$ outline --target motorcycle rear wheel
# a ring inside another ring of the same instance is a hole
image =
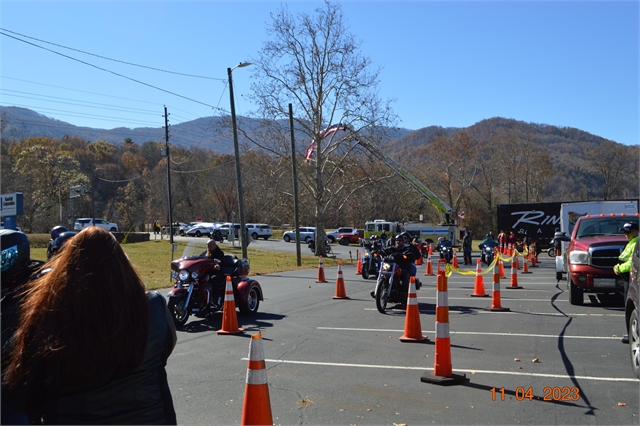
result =
[[[247,301],[239,303],[239,309],[241,313],[245,316],[251,316],[257,313],[260,302],[260,296],[259,291],[256,286],[252,286],[247,296]]]
[[[556,256],[555,249],[551,248],[549,248],[547,252],[547,253],[550,257],[554,257]]]
[[[190,315],[190,311],[186,305],[186,297],[181,296],[169,298],[168,305],[169,312],[170,312],[176,327],[183,327],[186,323]]]
[[[379,312],[384,314],[386,311],[387,304],[389,300],[388,289],[389,283],[384,278],[378,281],[376,288],[376,306]]]

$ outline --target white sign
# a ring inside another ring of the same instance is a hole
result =
[[[16,192],[11,194],[4,194],[0,195],[0,216],[17,216],[17,196]]]

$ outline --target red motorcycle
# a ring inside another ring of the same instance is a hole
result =
[[[219,264],[215,260],[205,257],[204,253],[198,256],[184,256],[171,262],[171,269],[172,277],[175,281],[174,287],[168,294],[168,307],[177,328],[184,326],[192,313],[200,318],[223,309],[226,283],[226,276],[231,276],[235,304],[244,316],[256,315],[260,303],[263,299],[263,294],[260,284],[255,280],[248,277],[250,270],[248,259],[238,258],[234,255],[225,255],[220,264],[221,278],[215,266]],[[217,300],[213,300],[214,296],[213,285],[217,286]],[[187,246],[185,253],[191,248]]]

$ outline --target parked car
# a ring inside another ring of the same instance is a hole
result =
[[[345,246],[351,244],[360,244],[360,240],[364,238],[364,231],[360,230],[354,230],[354,232],[344,233],[338,235],[338,240],[339,244]]]
[[[109,222],[101,218],[95,218],[95,226],[99,227],[111,232],[118,232],[118,224]],[[75,221],[74,228],[75,231],[79,231],[89,226],[93,226],[93,218],[80,218]]]
[[[340,240],[338,239],[339,235],[342,234],[349,233],[353,233],[357,232],[357,228],[345,227],[339,227],[333,231],[326,233],[326,236],[330,243],[335,243]]]
[[[228,240],[230,240],[230,233],[231,223],[226,223],[218,227],[218,228],[224,237]],[[239,234],[240,224],[234,224],[233,226],[235,239],[237,239]]]
[[[315,239],[316,227],[299,227],[300,238],[302,242],[303,241],[308,244],[311,240]],[[285,242],[295,241],[296,237],[296,233],[295,230],[291,230],[284,233],[283,238]]]
[[[625,310],[625,315],[627,331],[629,338],[629,352],[632,370],[636,378],[640,378],[640,332],[639,327],[640,305],[640,291],[639,287],[640,263],[640,244],[636,244],[632,259],[632,268],[630,272],[630,279],[629,286],[626,297]]]
[[[264,240],[268,240],[273,235],[271,227],[267,224],[246,223],[246,226],[248,235],[250,235],[255,241],[259,238],[263,238]]]
[[[213,230],[214,228],[212,224],[209,224],[201,223],[194,226],[186,231],[186,235],[189,236],[201,237],[203,236],[208,237]]]
[[[172,226],[172,230],[174,235],[179,235],[184,236],[188,230],[193,227],[185,223],[175,222],[174,222]],[[161,229],[162,233],[164,234],[168,234],[169,232],[169,227],[168,223],[164,225],[163,225]]]
[[[178,228],[177,232],[174,228],[174,232],[176,232],[183,237],[190,228],[190,226],[189,225],[185,223],[177,222],[178,226]]]

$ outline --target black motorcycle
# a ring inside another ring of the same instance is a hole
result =
[[[481,262],[488,266],[493,262],[495,254],[495,250],[494,246],[488,245],[483,245],[481,248],[479,244],[479,248],[481,249]]]
[[[210,238],[218,242],[222,242],[224,241],[224,237],[222,233],[219,229],[214,229],[214,230],[210,232]]]
[[[388,303],[402,304],[406,304],[408,293],[408,283],[403,283],[403,273],[401,269],[397,264],[398,256],[404,256],[400,253],[396,253],[384,257],[381,266],[376,287],[373,296],[375,297],[377,310],[381,313],[385,313]]]
[[[454,256],[453,254],[453,250],[451,241],[447,240],[444,241],[443,241],[439,244],[438,248],[440,255],[440,259],[444,259],[447,263],[451,263]]]
[[[361,274],[364,279],[374,278],[378,276],[382,260],[382,255],[383,245],[382,240],[378,239],[363,242],[364,253],[363,253]]]
[[[310,239],[308,243],[308,247],[314,254],[315,252],[315,241],[314,239]],[[329,243],[327,238],[325,236],[325,253],[327,254],[331,253],[331,247]]]

